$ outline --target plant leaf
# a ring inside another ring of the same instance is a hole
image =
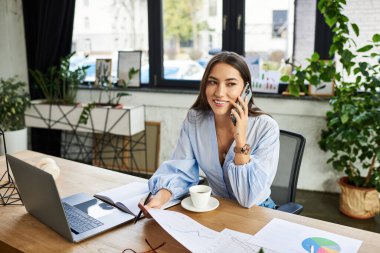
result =
[[[315,52],[314,52],[312,56],[311,57],[311,61],[314,62],[318,61],[320,58],[319,54]]]
[[[372,38],[372,41],[375,43],[380,42],[380,34],[374,34]]]
[[[341,115],[341,121],[343,124],[347,122],[349,119],[349,118],[348,114],[345,114]]]
[[[357,50],[357,52],[366,52],[372,49],[374,47],[371,45],[368,45],[364,46]]]
[[[283,75],[285,76],[282,76],[280,80],[283,82],[288,82],[290,78],[289,77],[288,75]]]
[[[351,25],[357,37],[359,36],[359,26],[358,28],[357,24],[353,23]]]

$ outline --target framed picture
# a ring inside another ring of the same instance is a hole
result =
[[[140,85],[140,77],[141,61],[141,57],[142,51],[119,51],[118,58],[118,76],[119,82],[123,82],[125,83],[130,87],[139,87]]]
[[[112,59],[96,59],[96,72],[95,85],[98,86],[107,86],[111,85],[111,75]]]
[[[324,82],[317,86],[311,85],[309,83],[308,87],[308,91],[309,95],[314,96],[324,96],[329,97],[334,95],[334,83],[333,81],[331,82]]]

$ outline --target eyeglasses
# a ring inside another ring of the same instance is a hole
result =
[[[147,243],[150,248],[150,250],[141,252],[142,253],[157,253],[156,250],[162,247],[167,243],[165,242],[161,243],[159,246],[155,247],[155,248],[151,246],[151,245],[147,239],[145,239],[146,244]],[[122,253],[138,253],[134,250],[129,248],[122,250]]]

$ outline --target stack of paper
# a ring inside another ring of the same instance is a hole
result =
[[[363,241],[361,241],[332,233],[279,219],[274,219],[270,222],[254,236],[228,229],[225,229],[221,232],[214,231],[200,224],[189,217],[179,212],[156,209],[150,209],[149,212],[154,219],[174,238],[190,251],[198,253],[201,252],[209,253],[220,252],[246,252],[259,253],[261,248],[266,253],[275,253],[279,252],[284,253],[304,253],[308,252],[313,253],[337,253],[342,252],[353,253],[357,252]]]

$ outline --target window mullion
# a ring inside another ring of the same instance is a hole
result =
[[[225,27],[223,30],[223,50],[233,51],[239,54],[244,54],[244,34],[245,14],[244,10],[245,2],[244,0],[223,0],[223,26],[225,23]]]
[[[149,82],[149,86],[153,87],[157,86],[160,82],[160,78],[162,71],[162,60],[163,56],[162,55],[163,41],[162,36],[163,32],[162,19],[162,1],[152,0],[148,0],[148,5],[149,39]]]

